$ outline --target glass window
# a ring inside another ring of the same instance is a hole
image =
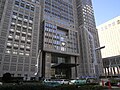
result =
[[[61,51],[65,51],[65,47],[61,47]]]
[[[25,15],[24,18],[27,19],[28,19],[28,16]]]
[[[22,2],[20,6],[23,7],[26,5],[23,3]]]
[[[33,18],[32,17],[28,18],[33,21]]]
[[[12,22],[14,22],[15,24],[16,20],[15,18],[14,18],[12,18]]]
[[[48,23],[45,23],[45,26],[48,27]]]
[[[13,44],[10,42],[8,42],[7,45],[10,46]]]
[[[24,29],[22,31],[26,32],[27,30],[28,29],[23,27],[22,29]]]
[[[21,40],[25,40],[25,37],[21,37]]]
[[[18,17],[23,18],[23,15],[21,14],[18,15],[20,16]]]
[[[13,15],[17,16],[17,13],[15,12],[13,12]]]
[[[21,30],[21,26],[17,26],[17,28],[16,29],[20,31]]]
[[[19,39],[20,36],[16,35],[15,34],[15,39]]]
[[[22,21],[20,20],[18,20],[18,24],[22,24]]]
[[[64,41],[64,37],[60,37],[60,40],[63,41]]]
[[[18,5],[19,7],[19,1],[15,1],[15,5]]]
[[[29,27],[32,27],[33,24],[29,23]]]
[[[113,22],[112,25],[113,27],[115,24],[115,22]]]
[[[22,52],[18,53],[21,55],[24,55],[24,53]]]
[[[24,54],[27,56],[29,56],[29,53]]]
[[[26,25],[27,27],[27,21],[26,23],[24,20],[23,25]]]
[[[120,24],[120,20],[117,20],[117,24]]]
[[[18,44],[14,44],[15,47],[18,47]]]
[[[31,6],[31,10],[34,11],[34,6]]]
[[[28,29],[28,32],[31,33],[32,33],[32,29]]]
[[[13,54],[17,54],[17,51],[13,51]]]
[[[26,9],[30,9],[30,7],[28,3],[26,6]]]

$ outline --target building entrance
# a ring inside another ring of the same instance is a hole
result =
[[[58,55],[60,56],[56,55],[52,55],[51,64],[51,78],[55,78],[66,79],[70,79],[71,77],[71,73],[72,73],[71,69],[72,67],[76,67],[78,65],[74,63],[71,63],[70,56],[63,56],[65,55],[62,56]]]

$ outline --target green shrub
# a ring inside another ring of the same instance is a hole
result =
[[[0,90],[103,90],[103,87],[98,86],[96,85],[85,85],[81,86],[69,85],[64,85],[56,87],[50,87],[40,84],[36,83],[32,84],[26,84],[24,83],[23,85],[19,85],[15,84],[16,85],[11,84],[7,84],[3,85],[0,86]]]
[[[4,75],[3,73],[2,82],[9,83],[11,82],[11,74],[9,73],[5,73]]]

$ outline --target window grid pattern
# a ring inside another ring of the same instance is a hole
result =
[[[3,42],[5,46],[2,46],[0,44],[0,52],[4,52],[3,51],[4,47],[5,47],[5,55],[1,56],[2,54],[0,53],[0,57],[1,61],[3,59],[5,63],[0,67],[2,67],[1,70],[6,71],[13,71],[13,74],[16,71],[25,72],[29,72],[32,64],[34,67],[34,69],[32,69],[32,72],[35,72],[36,65],[35,67],[36,61],[37,48],[38,42],[37,43],[38,38],[37,33],[38,35],[38,29],[39,25],[36,20],[36,17],[38,20],[40,12],[39,10],[38,12],[39,6],[36,4],[32,3],[25,0],[13,0],[13,2],[11,6],[11,8],[13,4],[14,5],[9,15],[11,16],[9,17],[10,23],[8,23],[9,28],[8,29],[7,28],[8,32],[6,43],[6,46],[5,43],[4,38],[1,38],[4,40],[0,41],[2,44]],[[32,61],[32,57],[36,58],[35,59],[34,61]],[[36,53],[33,55],[31,54]],[[34,63],[29,63],[32,62]],[[3,49],[1,49],[2,47]],[[16,74],[15,75],[16,77]]]
[[[50,14],[55,17],[70,23],[74,23],[74,19],[73,16],[74,18],[73,13],[73,8],[72,3],[70,3],[60,0],[45,0],[45,8],[44,9],[45,13],[50,15]]]
[[[78,53],[78,49],[77,36],[77,32],[70,30],[65,29],[57,26],[48,22],[45,22],[44,30],[45,30],[44,34],[45,32],[44,37],[44,48],[46,48],[60,51],[74,53]]]
[[[32,36],[33,30],[32,32],[33,28],[34,16],[34,12],[35,6],[23,1],[17,0],[15,0],[15,4],[14,9],[15,7],[15,6],[19,6],[20,10],[19,8],[18,11],[14,10],[12,14],[11,23],[10,29],[9,32],[7,46],[6,53],[11,53],[16,54],[29,56],[30,55],[31,43]],[[21,7],[22,8],[24,8],[23,11],[24,12],[20,12]],[[27,14],[25,13],[27,8],[29,14]]]

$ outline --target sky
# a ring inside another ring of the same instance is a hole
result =
[[[120,14],[120,0],[92,0],[94,12],[95,17],[96,25],[97,26],[109,20],[114,18],[115,17],[119,16]]]

